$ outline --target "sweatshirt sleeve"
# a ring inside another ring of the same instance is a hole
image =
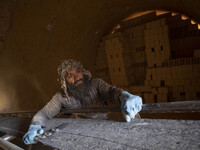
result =
[[[120,94],[121,94],[123,90],[121,88],[114,86],[111,85],[102,80],[103,79],[97,78],[96,81],[97,79],[98,90],[101,96],[102,97],[103,97],[109,100],[113,103],[119,103],[119,99],[118,98]]]
[[[41,125],[41,126],[45,126],[45,124],[47,120],[52,118],[60,112],[62,106],[61,97],[61,93],[59,92],[57,92],[47,104],[39,111],[35,114],[32,120],[32,123],[37,123]]]

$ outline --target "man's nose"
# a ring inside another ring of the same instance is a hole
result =
[[[79,78],[77,75],[74,75],[74,82],[80,79]]]

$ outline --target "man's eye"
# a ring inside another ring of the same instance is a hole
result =
[[[69,75],[66,77],[70,79],[72,76],[73,75]]]

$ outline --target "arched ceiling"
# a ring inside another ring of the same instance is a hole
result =
[[[88,65],[91,70],[93,66],[89,64],[94,64],[95,54],[98,44],[104,35],[108,34],[113,27],[131,14],[143,11],[156,9],[176,11],[184,14],[200,22],[200,12],[199,14],[200,2],[197,0],[176,0],[172,1],[164,0],[161,1],[157,0],[144,0],[140,1],[130,0],[96,0],[98,1],[90,0],[83,0],[85,1],[77,0],[70,1],[62,0],[42,0],[26,1],[20,0],[22,1],[11,1],[16,4],[13,5],[12,26],[8,33],[8,37],[9,47],[15,46],[14,47],[23,51],[27,47],[32,51],[29,47],[34,47],[36,51],[47,51],[52,54],[52,58],[56,52],[59,58],[57,59],[63,59],[69,56],[76,58],[81,59],[83,63]],[[48,24],[52,25],[48,31],[47,27]],[[68,55],[68,51],[71,53]],[[34,55],[38,55],[36,52]],[[64,56],[62,58],[63,52]]]

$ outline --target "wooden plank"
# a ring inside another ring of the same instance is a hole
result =
[[[200,112],[200,100],[195,100],[197,101],[185,101],[173,102],[159,103],[143,104],[142,109],[140,112],[141,113],[182,113],[191,113]],[[72,109],[64,110],[60,113],[66,114],[79,113],[116,113],[121,112],[120,106],[118,105],[112,105],[114,106],[96,107],[90,107],[79,109]],[[3,116],[16,114],[33,114],[37,112],[38,111],[18,111],[16,112],[4,113],[0,113],[0,116]]]
[[[142,107],[142,111],[141,109],[140,113],[176,113],[187,112],[189,113],[200,112],[200,100],[196,100],[198,101],[190,101],[172,102],[160,103],[144,104]],[[105,112],[109,113],[109,112],[113,113],[117,112],[121,112],[120,107],[121,106],[116,106],[110,107],[106,106],[108,107],[90,107],[81,109],[77,109],[65,110],[61,113],[107,113]]]

